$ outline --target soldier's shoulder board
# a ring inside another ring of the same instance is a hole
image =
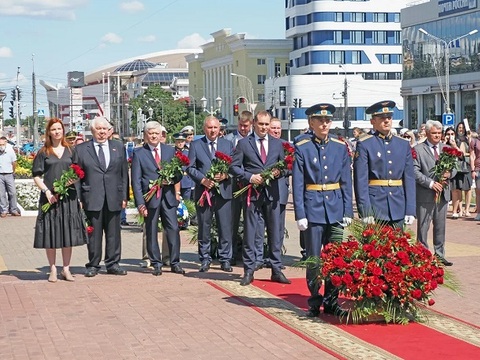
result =
[[[332,138],[334,137],[330,138],[331,141],[339,143],[343,145],[347,144],[346,143],[345,141],[337,139],[338,138]]]
[[[358,141],[362,142],[373,137],[373,135],[369,134],[367,134],[363,136],[358,139]]]
[[[300,146],[311,141],[311,139],[307,138],[309,139],[303,139],[296,143],[297,146]]]

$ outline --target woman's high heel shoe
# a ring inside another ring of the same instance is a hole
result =
[[[69,270],[62,270],[61,273],[61,275],[63,279],[64,280],[72,282],[75,281],[75,280],[72,274],[71,274]]]
[[[53,283],[57,282],[57,272],[55,268],[53,271],[52,269],[48,278],[48,282],[52,282]]]

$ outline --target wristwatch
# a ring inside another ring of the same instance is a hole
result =
[[[50,190],[47,188],[43,188],[45,189],[41,189],[42,194],[43,193],[45,193]]]

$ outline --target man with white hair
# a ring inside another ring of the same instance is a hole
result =
[[[88,254],[89,260],[86,266],[85,277],[93,277],[98,274],[102,257],[102,243],[103,233],[105,233],[106,243],[105,264],[108,274],[119,275],[126,275],[127,271],[119,266],[121,255],[121,239],[120,214],[122,209],[126,207],[128,198],[128,167],[125,150],[121,142],[108,140],[110,133],[111,125],[106,117],[97,117],[91,122],[92,141],[85,142],[74,148],[73,163],[78,164],[85,172],[84,178],[80,180],[80,199],[87,218],[94,229],[93,233],[88,244]]]

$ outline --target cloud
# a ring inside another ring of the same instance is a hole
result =
[[[142,2],[138,1],[131,1],[127,2],[124,2],[120,4],[120,8],[122,11],[129,12],[134,12],[143,11],[144,9],[144,5]]]
[[[197,48],[206,43],[208,41],[207,40],[197,33],[193,33],[184,37],[183,39],[179,40],[177,44],[177,48],[182,49],[186,49]]]
[[[143,42],[152,42],[156,41],[156,36],[154,35],[148,35],[138,38],[138,41]]]
[[[0,47],[0,58],[6,58],[14,56],[10,48],[6,47]]]
[[[76,19],[75,11],[77,8],[82,7],[87,4],[88,0],[58,0],[54,1],[50,0],[37,0],[33,1],[29,0],[2,0],[0,3],[0,16],[10,16],[42,19],[65,20],[71,21]]]
[[[101,38],[102,42],[107,43],[118,44],[122,42],[123,40],[120,36],[114,33],[107,33]]]

